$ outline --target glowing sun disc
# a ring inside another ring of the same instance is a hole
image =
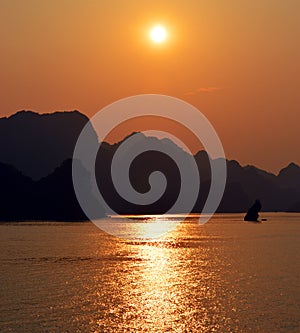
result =
[[[166,29],[162,26],[161,25],[157,25],[153,27],[150,32],[150,37],[153,42],[157,43],[161,43],[165,41],[167,37],[167,33]]]

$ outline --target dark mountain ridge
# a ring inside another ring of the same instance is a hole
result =
[[[10,117],[0,119],[0,178],[1,182],[0,195],[0,220],[4,221],[15,220],[68,220],[73,221],[87,219],[80,207],[73,188],[71,160],[77,139],[82,129],[88,121],[87,117],[77,111],[67,112],[58,112],[42,115],[29,111],[22,111]],[[236,161],[227,159],[227,182],[224,195],[217,212],[245,212],[257,197],[261,200],[264,211],[300,211],[300,167],[294,163],[289,164],[276,175],[257,168],[253,166],[242,166]],[[149,188],[148,177],[154,171],[161,171],[167,179],[167,188],[163,196],[155,203],[151,205],[135,205],[122,198],[116,191],[113,185],[110,174],[111,161],[116,151],[127,138],[115,144],[101,143],[96,162],[96,176],[99,189],[107,202],[117,213],[164,213],[176,202],[181,185],[178,168],[172,159],[161,152],[153,151],[146,152],[136,158],[132,163],[129,176],[132,186],[139,192],[147,192]],[[210,187],[210,163],[218,163],[218,160],[211,160],[205,151],[200,151],[192,157],[170,140],[151,137],[138,133],[135,145],[140,148],[147,147],[150,141],[159,147],[169,149],[179,156],[189,159],[195,159],[199,172],[201,181],[199,194],[193,212],[201,212]],[[91,127],[92,139],[94,144],[99,144],[96,133]],[[89,177],[87,173],[84,182],[89,189]],[[184,212],[185,206],[180,206],[177,212]],[[89,200],[94,200],[92,193]]]
[[[75,144],[82,129],[89,120],[87,117],[78,111],[66,112],[56,112],[49,114],[40,114],[30,111],[21,111],[7,118],[0,118],[0,162],[12,165],[19,170],[25,175],[37,180],[49,174],[64,161],[72,157]],[[95,141],[97,141],[97,137],[95,132]]]

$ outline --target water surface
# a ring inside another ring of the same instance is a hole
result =
[[[192,216],[163,238],[158,240],[124,241],[104,233],[91,223],[62,223],[36,222],[0,224],[0,332],[37,332],[100,332],[261,332],[300,332],[299,254],[300,226],[300,214],[278,214],[263,214],[269,221],[259,224],[242,222],[242,215],[217,215],[207,224],[200,226],[196,218]],[[138,220],[135,228],[145,229],[146,220]],[[176,220],[176,216],[171,216],[170,221]],[[150,235],[148,230],[145,236]]]

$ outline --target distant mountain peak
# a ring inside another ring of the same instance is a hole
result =
[[[79,111],[78,110],[64,111],[58,111],[46,113],[40,113],[35,111],[29,110],[21,110],[7,117],[4,117],[0,118],[0,120],[3,119],[8,119],[6,120],[13,119],[28,117],[43,117],[43,118],[47,117],[51,116],[49,117],[64,115],[69,115],[71,114],[76,115],[80,115],[80,116],[85,118],[88,119],[88,117]]]
[[[202,158],[200,157],[204,158],[208,158],[208,153],[204,150],[200,150],[193,156],[196,158]]]
[[[237,161],[235,160],[228,160],[228,164],[229,162],[230,164],[240,168],[242,168],[241,164]]]
[[[82,130],[89,120],[87,116],[76,110],[72,111],[59,111],[52,113],[46,113],[40,114],[34,111],[22,110],[7,118],[0,118],[0,161],[14,166],[24,174],[36,180],[46,176],[65,160],[72,157],[75,145]],[[92,140],[98,145],[98,137],[92,129]]]
[[[9,117],[0,118],[0,169],[1,187],[0,195],[1,209],[0,220],[32,218],[47,219],[81,219],[85,216],[78,205],[73,188],[72,179],[73,151],[82,129],[89,121],[88,117],[76,110],[72,111],[59,111],[52,113],[42,114],[32,111],[22,110]],[[115,207],[117,212],[128,213],[158,213],[168,210],[175,202],[181,186],[179,170],[168,155],[160,153],[155,150],[147,152],[152,143],[158,148],[172,152],[175,156],[192,158],[176,141],[141,132],[134,132],[113,145],[102,141],[102,151],[97,157],[96,170],[97,180],[100,190],[107,195],[107,200]],[[243,166],[237,160],[227,160],[227,182],[224,196],[218,210],[220,212],[244,212],[255,198],[261,198],[264,210],[275,211],[285,210],[294,211],[299,211],[300,181],[300,166],[295,163],[291,163],[280,171],[277,176],[251,165]],[[135,144],[139,150],[146,152],[134,160],[130,169],[130,179],[135,189],[145,194],[149,187],[148,177],[151,172],[158,170],[163,173],[168,181],[167,191],[157,204],[150,206],[145,210],[144,206],[136,207],[119,197],[111,180],[111,162],[115,153],[121,144],[133,135],[137,135]],[[194,212],[201,212],[208,194],[211,182],[211,163],[218,163],[219,159],[211,159],[205,150],[200,150],[194,156],[198,169],[201,181],[199,196],[194,208]],[[91,143],[99,147],[98,137],[91,124]],[[83,170],[84,179],[83,184],[89,189],[89,173]],[[181,212],[186,211],[182,205]]]
[[[109,142],[105,142],[103,143],[112,146],[117,146],[117,147],[133,136],[137,136],[136,137],[141,145],[142,144],[150,141],[158,143],[162,145],[170,147],[171,149],[175,149],[179,150],[184,153],[188,153],[186,151],[176,144],[177,143],[171,140],[171,139],[167,137],[159,138],[153,135],[146,135],[142,132],[132,132],[121,140],[113,144],[107,143]]]
[[[300,167],[299,165],[293,162],[292,162],[286,167],[289,168],[295,168],[299,169]]]
[[[290,175],[290,173],[299,172],[300,168],[300,166],[293,162],[292,161],[289,165],[281,169],[279,173],[279,176],[282,175],[289,173]]]

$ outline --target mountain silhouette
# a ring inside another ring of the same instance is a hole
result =
[[[169,210],[177,198],[180,187],[180,177],[177,166],[160,152],[151,151],[144,153],[134,160],[131,166],[130,173],[130,178],[132,186],[138,191],[142,193],[150,190],[148,179],[152,171],[162,171],[169,181],[163,197],[153,205],[136,206],[121,198],[117,192],[114,186],[110,175],[112,159],[120,145],[126,140],[126,138],[119,143],[112,145],[105,143],[102,144],[96,165],[96,171],[99,188],[109,205],[114,208],[116,212],[126,214],[133,213],[163,213]],[[291,208],[291,204],[300,198],[300,186],[287,186],[282,179],[281,173],[277,176],[273,174],[252,166],[248,166],[242,167],[237,161],[231,160],[226,161],[227,167],[227,181],[223,198],[218,209],[219,212],[245,212],[256,198],[260,198],[263,204],[262,211],[289,211]],[[194,212],[201,212],[206,201],[210,186],[210,180],[211,174],[210,163],[217,163],[217,160],[211,160],[205,151],[200,151],[194,156],[200,175],[200,190],[197,201],[194,208]],[[149,140],[158,142],[163,146],[166,141],[147,137],[140,133],[137,145],[146,147]],[[169,149],[173,150],[177,150],[178,155],[186,155],[187,153],[172,142],[168,141]],[[293,163],[293,172],[290,176],[291,180],[295,177],[300,176],[300,168]],[[185,212],[183,206],[179,212]]]
[[[295,201],[295,198],[299,198],[299,192],[300,188],[290,188],[288,189],[282,185],[282,181],[279,177],[253,166],[248,166],[242,167],[237,161],[227,161],[227,184],[235,183],[239,184],[248,197],[251,204],[256,198],[260,198],[263,207],[262,210],[267,211],[283,211],[287,210],[291,203]]]
[[[298,202],[294,202],[293,204],[288,207],[287,211],[290,212],[300,212],[300,201],[296,201]]]
[[[0,180],[2,185],[0,189],[0,221],[14,221],[33,220],[56,221],[81,221],[87,219],[77,200],[73,186],[72,177],[72,159],[67,159],[49,175],[37,181],[34,181],[17,170],[13,167],[0,163]],[[91,202],[95,200],[89,184],[90,182],[88,173],[83,171],[80,175],[84,175],[82,181],[87,187],[86,192]],[[104,210],[100,215],[95,218],[99,218],[104,216]]]
[[[48,176],[41,179],[34,184],[34,189],[33,193],[35,206],[32,208],[32,212],[36,214],[34,219],[43,220],[70,221],[84,220],[88,219],[78,203],[73,186],[72,175],[72,160],[69,159],[65,161]],[[82,178],[82,182],[87,187],[87,191],[85,191],[89,197],[90,201],[95,200],[90,187],[90,177],[88,173],[84,171],[83,167],[79,165],[83,170],[81,173]],[[104,217],[104,212],[98,217]]]
[[[112,160],[117,150],[120,146],[128,137],[113,146],[106,143],[102,144],[99,150],[96,163],[96,174],[99,190],[109,206],[116,212],[120,214],[130,214],[133,212],[137,214],[155,213],[156,214],[167,212],[173,205],[176,201],[180,188],[180,176],[178,168],[172,159],[162,152],[151,150],[143,153],[133,160],[129,172],[129,177],[133,188],[139,192],[144,193],[150,191],[149,177],[152,172],[159,171],[163,173],[167,180],[167,186],[165,191],[159,200],[152,204],[146,205],[136,205],[129,202],[120,196],[116,190],[111,177],[111,168]],[[189,155],[171,141],[166,139],[160,140],[153,137],[147,137],[140,133],[132,133],[137,135],[135,143],[131,145],[131,149],[137,149],[146,150],[150,141],[162,149],[166,145],[169,151],[173,151],[179,155],[183,155],[193,158]],[[184,212],[184,207],[180,210]],[[127,153],[125,149],[124,153]]]
[[[48,175],[64,161],[72,157],[74,148],[79,135],[82,129],[89,120],[86,116],[77,111],[67,112],[57,112],[49,114],[40,114],[30,111],[21,111],[7,118],[0,118],[0,162],[13,166],[19,170],[25,175],[37,180]],[[98,140],[95,133],[95,142]]]
[[[41,115],[30,111],[22,111],[10,117],[0,119],[0,221],[29,220],[52,220],[79,221],[87,218],[78,203],[72,183],[72,158],[74,147],[81,130],[88,120],[86,116],[77,111]],[[181,187],[181,179],[178,167],[169,155],[155,150],[147,150],[132,161],[129,171],[129,176],[132,187],[138,192],[145,193],[150,190],[149,177],[154,171],[161,171],[166,179],[166,190],[158,201],[145,205],[137,205],[126,200],[116,191],[111,176],[111,163],[119,147],[134,134],[136,139],[133,148],[142,149],[151,143],[162,150],[167,149],[180,159],[195,160],[200,176],[200,189],[193,211],[201,212],[206,201],[210,186],[211,170],[210,163],[219,163],[219,160],[211,160],[206,151],[199,151],[193,157],[168,139],[160,139],[153,137],[148,137],[141,133],[133,133],[114,145],[103,141],[97,154],[95,173],[98,187],[106,202],[116,213],[124,214],[165,213],[177,202]],[[300,212],[300,167],[294,163],[289,164],[276,175],[252,166],[242,166],[235,160],[226,160],[227,168],[227,181],[224,194],[217,212],[245,212],[257,197],[261,199],[263,211],[283,211]],[[90,176],[80,164],[82,171],[82,183],[89,202],[94,203],[95,199],[90,184]],[[186,212],[186,207],[181,203],[174,212]],[[98,144],[97,134],[91,129],[93,144]],[[97,217],[104,216],[106,212],[102,209]]]
[[[281,187],[285,188],[296,189],[300,189],[300,166],[299,166],[294,163],[290,163],[287,167],[283,168],[279,173],[278,177],[278,183]]]
[[[4,221],[8,220],[19,220],[30,219],[30,208],[27,204],[31,204],[29,199],[31,195],[34,183],[31,178],[24,176],[22,173],[12,166],[7,165],[0,162],[0,185],[1,183],[0,192],[0,220]]]

